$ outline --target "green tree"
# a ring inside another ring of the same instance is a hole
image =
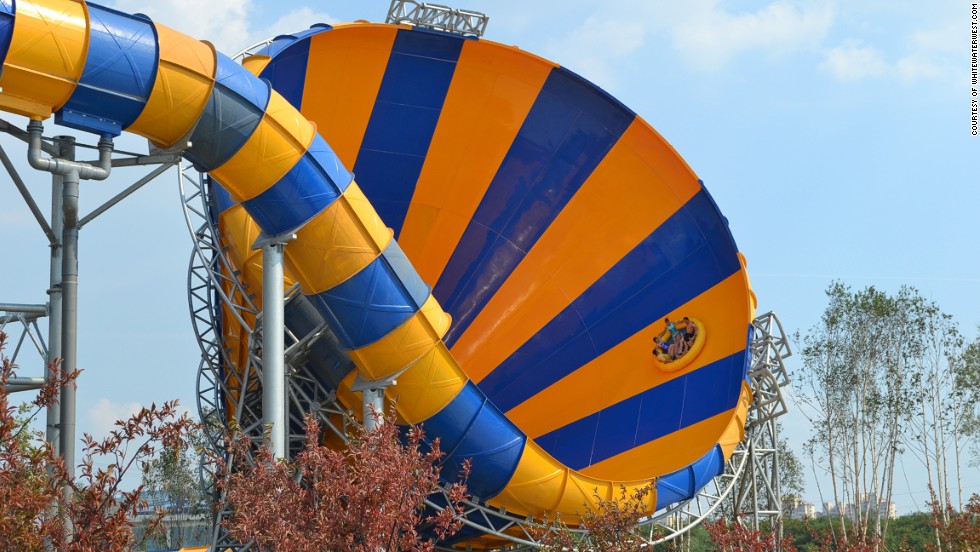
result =
[[[161,529],[155,537],[155,543],[162,547],[179,548],[190,545],[204,544],[203,540],[210,535],[209,524],[212,518],[204,485],[199,468],[205,442],[201,429],[197,428],[188,437],[189,447],[167,447],[159,455],[146,461],[143,465],[142,482],[148,507],[161,514]]]
[[[804,335],[797,334],[797,342],[802,344],[803,369],[793,375],[798,398],[814,429],[806,449],[814,470],[824,470],[831,483],[830,498],[836,509],[835,521],[829,524],[830,539],[837,545],[879,543],[888,527],[887,509],[879,506],[891,502],[896,462],[915,427],[909,412],[912,405],[920,404],[923,360],[927,347],[925,330],[932,315],[939,311],[913,288],[903,287],[893,296],[872,286],[856,291],[838,281],[827,288],[828,303],[819,323]],[[822,500],[825,493],[818,487]]]

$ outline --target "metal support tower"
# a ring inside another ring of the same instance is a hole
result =
[[[84,226],[174,165],[177,159],[175,155],[142,155],[114,151],[112,140],[104,137],[96,146],[77,144],[73,136],[42,137],[43,125],[38,121],[30,121],[26,131],[0,118],[0,131],[19,139],[27,144],[27,161],[33,169],[52,174],[52,193],[50,226],[5,150],[0,147],[0,160],[47,239],[51,249],[48,293],[49,299],[46,305],[38,305],[29,313],[8,309],[10,305],[0,304],[0,310],[8,311],[0,320],[0,328],[15,318],[22,322],[35,344],[46,367],[44,378],[19,378],[30,381],[16,390],[35,389],[52,377],[52,367],[60,360],[62,370],[70,372],[76,368],[77,350],[78,234]],[[48,408],[46,415],[46,439],[70,468],[75,465],[74,445],[75,437],[75,384],[62,387],[59,403]],[[78,203],[80,180],[103,180],[108,178],[113,167],[160,165],[87,215],[81,216]],[[98,160],[91,162],[75,162],[76,146],[99,150]],[[36,319],[48,315],[48,341],[45,345]]]
[[[10,337],[10,327],[19,327],[19,334],[9,359],[11,363],[16,364],[20,353],[25,341],[29,338],[42,360],[46,357],[48,348],[45,343],[38,324],[38,319],[45,317],[47,313],[47,305],[42,305],[0,303],[0,332],[6,333]],[[44,378],[39,376],[14,377],[7,380],[7,388],[8,392],[30,391],[38,389],[43,385]]]
[[[61,337],[62,370],[71,374],[77,367],[77,309],[78,275],[79,189],[80,180],[105,180],[110,175],[113,146],[112,139],[104,138],[98,142],[99,158],[97,165],[75,162],[75,138],[68,136],[55,137],[58,144],[58,157],[44,159],[42,148],[43,124],[39,121],[32,120],[28,126],[28,161],[33,169],[51,173],[54,177],[59,177],[62,191],[61,278]],[[74,445],[75,441],[76,387],[72,384],[61,387],[60,405],[59,450],[67,468],[71,471],[75,465]],[[59,183],[53,181],[53,187],[57,187]]]
[[[779,442],[777,418],[787,413],[788,408],[781,390],[790,384],[783,360],[792,354],[788,340],[776,315],[770,312],[757,317],[753,323],[754,337],[750,350],[752,361],[748,376],[754,391],[753,407],[749,412],[747,432],[750,436],[749,457],[749,472],[739,486],[734,498],[731,513],[741,522],[750,524],[755,531],[765,524],[781,533],[782,506],[780,489]]]

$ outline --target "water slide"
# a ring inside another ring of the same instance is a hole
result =
[[[423,425],[448,454],[442,472],[451,481],[466,458],[473,461],[469,490],[481,501],[520,515],[576,519],[576,513],[602,499],[652,483],[648,512],[690,497],[713,478],[741,440],[751,392],[745,381],[755,304],[744,265],[724,218],[701,182],[668,143],[641,118],[593,84],[560,66],[511,46],[407,26],[364,23],[321,25],[278,39],[240,64],[193,38],[147,19],[78,0],[0,0],[0,109],[105,136],[134,132],[161,149],[179,151],[215,182],[222,238],[251,288],[261,290],[260,259],[251,247],[256,238],[295,235],[285,248],[288,279],[299,283],[305,301],[287,311],[287,325],[303,329],[323,319],[333,336],[312,364],[319,378],[351,409],[361,404],[353,382],[397,379],[385,392],[397,402],[399,422]],[[697,319],[704,343],[676,366],[660,364],[651,356],[652,338],[664,331],[664,317]],[[245,337],[228,330],[229,362],[242,362]]]

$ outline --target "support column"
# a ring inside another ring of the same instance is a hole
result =
[[[263,333],[262,346],[263,420],[268,432],[268,447],[275,458],[284,458],[288,455],[286,423],[286,383],[284,355],[284,288],[283,253],[284,245],[281,241],[262,245],[263,273],[263,308],[262,325]]]
[[[78,231],[79,209],[79,174],[77,170],[68,171],[63,177],[63,194],[62,271],[61,276],[62,298],[61,352],[63,360],[62,369],[69,373],[77,369],[77,304],[78,282]],[[75,464],[76,389],[73,383],[61,388],[60,431],[60,451],[69,474],[74,474]],[[75,150],[73,137],[61,137],[60,143],[62,158],[69,161],[74,161]]]
[[[365,429],[370,432],[375,430],[384,423],[384,406],[383,402],[384,396],[384,387],[380,388],[366,388],[362,390],[363,408],[363,421]]]
[[[50,367],[56,360],[62,358],[62,296],[63,220],[63,177],[55,172],[52,176],[51,211],[51,230],[57,242],[51,244],[48,313],[48,355],[46,361],[48,366],[45,373],[46,380],[50,381],[52,374]],[[46,420],[47,431],[46,438],[56,456],[60,456],[60,425],[61,397],[59,388],[56,402],[47,407]],[[69,141],[58,140],[55,146],[59,148],[59,157],[71,156],[75,146]]]

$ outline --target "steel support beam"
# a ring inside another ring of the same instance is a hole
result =
[[[4,311],[10,313],[18,313],[38,315],[43,316],[47,314],[47,306],[40,304],[29,304],[7,303],[0,303],[0,311]]]
[[[62,211],[63,215],[61,289],[62,304],[61,337],[62,370],[71,374],[77,367],[77,312],[78,290],[78,232],[79,210],[79,175],[77,171],[70,171],[62,176]],[[76,390],[75,385],[71,384],[61,387],[59,442],[59,449],[68,473],[73,475],[75,466]],[[59,139],[62,159],[69,161],[74,160],[74,138],[65,136]]]
[[[262,357],[262,402],[263,422],[268,433],[268,447],[275,458],[283,458],[288,456],[286,418],[286,388],[284,332],[284,279],[283,260],[284,244],[280,241],[262,245],[263,272]]]
[[[64,230],[63,207],[64,184],[62,175],[55,173],[52,177],[51,212],[52,229],[57,239],[51,245],[49,285],[48,356],[47,354],[45,375],[49,382],[56,374],[54,368],[61,365],[62,354],[63,297],[62,290],[63,245],[62,239]],[[56,455],[61,456],[61,391],[59,387],[56,400],[47,406],[46,419],[46,439]],[[67,157],[73,155],[74,145],[71,141],[57,141],[58,157]]]
[[[384,423],[384,406],[383,402],[384,396],[384,388],[367,388],[362,391],[363,399],[363,425],[368,432],[374,431]]]

